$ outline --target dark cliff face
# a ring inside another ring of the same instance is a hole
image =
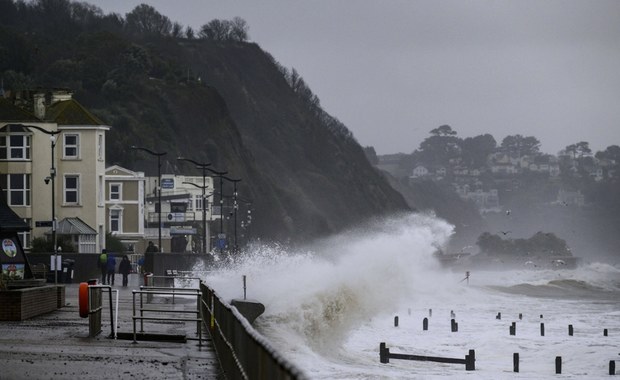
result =
[[[254,44],[223,45],[203,41],[184,46],[191,56],[192,69],[206,84],[215,88],[225,101],[231,117],[240,134],[242,145],[252,157],[238,157],[242,162],[227,162],[228,166],[250,167],[245,189],[255,195],[257,216],[263,236],[301,240],[334,232],[373,216],[408,209],[405,201],[368,162],[361,147],[354,139],[335,133],[327,128],[295,95],[270,57]],[[219,151],[228,149],[225,145],[215,141]]]
[[[245,206],[251,203],[253,219],[251,236],[270,239],[302,241],[336,232],[372,217],[408,209],[406,202],[367,161],[362,149],[344,127],[335,131],[326,124],[323,111],[305,104],[291,87],[281,69],[268,54],[252,43],[205,41],[158,36],[138,37],[124,33],[121,24],[75,24],[61,35],[49,23],[44,29],[39,22],[25,28],[17,18],[7,26],[12,33],[0,31],[0,43],[13,40],[14,35],[22,36],[22,43],[10,45],[15,56],[24,60],[13,59],[0,66],[6,85],[69,89],[74,91],[74,98],[110,127],[106,150],[108,165],[117,164],[152,175],[157,173],[156,160],[130,149],[130,145],[139,145],[157,151],[167,151],[162,168],[164,173],[200,175],[192,165],[175,160],[180,156],[203,162],[211,162],[214,170],[227,170],[229,178],[242,178],[237,190]],[[225,182],[224,194],[232,194],[231,183]],[[43,28],[38,33],[29,33],[28,28]]]

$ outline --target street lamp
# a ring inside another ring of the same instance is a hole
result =
[[[226,172],[228,171],[221,171],[223,172],[213,170],[209,168],[205,168],[205,169],[219,177],[220,187],[220,191],[219,193],[220,197],[219,201],[220,205],[220,229],[219,233],[222,234],[223,232],[223,176],[228,173]],[[222,250],[222,248],[220,248],[220,253]]]
[[[49,131],[42,128],[38,126],[31,125],[27,125],[26,128],[33,128],[42,132],[46,134],[50,135],[51,149],[51,162],[50,175],[44,179],[46,184],[51,181],[52,213],[52,237],[53,247],[54,263],[55,269],[54,274],[55,284],[57,284],[57,274],[58,270],[57,261],[57,234],[56,236],[57,225],[55,211],[55,184],[56,172],[54,154],[56,143],[56,135],[60,133],[60,131]]]
[[[196,184],[192,182],[185,182],[185,181],[181,183],[194,186],[203,190],[202,195],[202,225],[203,229],[202,240],[202,250],[203,254],[207,254],[206,228],[206,200],[207,196],[214,195],[214,191],[207,195],[205,191],[208,186],[201,186]]]
[[[155,152],[149,149],[142,147],[135,146],[131,146],[131,149],[144,151],[153,156],[157,156],[158,174],[158,182],[157,186],[158,192],[158,202],[159,206],[158,217],[158,240],[159,252],[162,252],[162,240],[161,236],[162,230],[161,216],[162,212],[161,193],[161,157],[167,154],[167,152]]]
[[[237,211],[238,207],[237,200],[238,193],[237,192],[237,183],[241,181],[241,179],[233,179],[223,176],[223,178],[231,182],[233,182],[233,202],[234,218],[233,223],[234,221],[234,240],[233,253],[237,253],[238,246],[237,241]]]
[[[205,193],[207,185],[206,182],[206,172],[207,166],[211,166],[211,163],[201,163],[194,160],[182,157],[178,157],[177,160],[180,161],[186,161],[192,163],[198,167],[202,169],[203,182],[203,186],[201,187],[193,183],[187,182],[183,182],[193,185],[197,187],[202,188],[202,222],[203,226],[202,243],[202,250],[203,254],[207,253],[206,245],[207,247],[206,234],[206,216]]]

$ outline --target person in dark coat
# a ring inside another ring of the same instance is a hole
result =
[[[128,275],[130,274],[131,270],[131,263],[126,255],[124,255],[119,265],[119,273],[121,273],[123,277],[123,282],[122,286],[127,288],[128,282]]]
[[[107,265],[106,263],[107,273],[107,284],[110,285],[114,285],[115,272],[116,266],[116,261],[113,255],[112,254],[108,254]]]

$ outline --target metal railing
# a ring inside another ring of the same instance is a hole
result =
[[[89,325],[89,336],[94,337],[102,332],[101,325],[101,316],[103,309],[101,291],[107,291],[109,295],[110,318],[111,330],[110,338],[117,339],[117,331],[116,327],[118,324],[118,306],[119,302],[118,297],[118,290],[113,288],[109,285],[89,285],[88,288],[89,292],[88,303]],[[116,293],[116,314],[114,311],[112,297],[112,292]]]
[[[166,321],[196,322],[199,346],[202,346],[202,331],[201,324],[202,320],[200,304],[201,294],[200,289],[191,289],[187,288],[181,289],[175,289],[164,287],[148,287],[141,286],[139,291],[132,290],[133,304],[133,313],[132,317],[133,323],[133,342],[137,343],[136,321],[140,319],[140,332],[144,333],[143,320]],[[143,302],[142,294],[153,295],[179,295],[196,297],[197,306],[197,310],[178,310],[158,308],[145,308]],[[145,316],[144,312],[154,312],[160,314],[171,314],[175,313],[186,314],[196,314],[196,318],[186,318],[154,316]],[[140,305],[139,310],[140,316],[136,312],[136,294],[140,294]]]
[[[187,280],[192,281],[197,281],[197,283],[200,283],[201,279],[200,277],[178,276],[180,275],[172,276],[165,276],[149,274],[145,274],[145,285],[140,287],[150,288],[167,289],[175,289],[186,290],[191,288],[176,288],[176,280],[181,281]],[[164,280],[165,287],[156,287],[156,280],[159,279]],[[151,303],[153,294],[147,294],[147,303]],[[175,304],[175,297],[173,293],[172,299],[172,303]],[[141,301],[142,303],[142,296]]]
[[[202,296],[200,302],[203,320],[214,344],[221,365],[225,372],[228,379],[263,379],[267,380],[292,379],[304,380],[309,378],[276,351],[250,324],[235,308],[225,302],[206,284],[201,282],[200,287]]]

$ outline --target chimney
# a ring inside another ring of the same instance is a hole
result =
[[[36,117],[42,120],[45,118],[46,107],[45,106],[45,94],[43,93],[36,93],[33,95],[34,105],[34,113]]]
[[[52,93],[51,103],[52,105],[58,102],[70,100],[72,99],[72,94],[70,91],[64,90],[54,90]]]

